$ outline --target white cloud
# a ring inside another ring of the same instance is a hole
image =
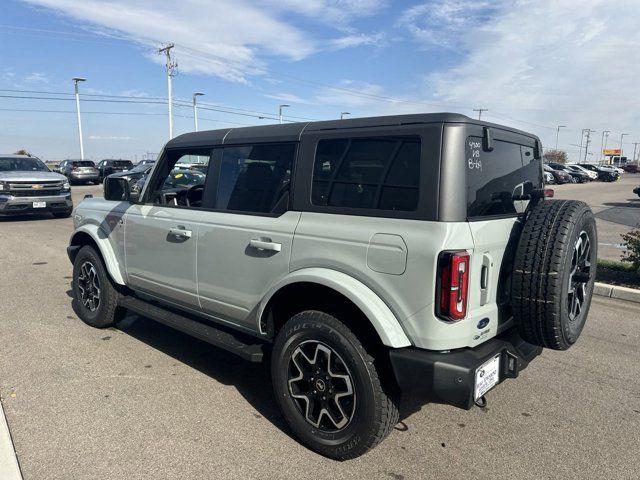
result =
[[[336,50],[365,46],[379,46],[384,45],[385,35],[382,31],[377,33],[367,34],[360,33],[358,34],[352,34],[331,40],[329,43],[330,48]]]
[[[293,104],[311,104],[312,102],[308,100],[294,94],[288,93],[279,93],[275,94],[265,94],[264,97],[282,101]]]
[[[300,60],[311,54],[315,48],[313,42],[299,29],[281,20],[270,10],[262,8],[247,0],[216,0],[215,5],[199,0],[183,0],[179,2],[166,0],[115,0],[108,2],[100,0],[24,0],[29,3],[45,7],[82,22],[86,22],[103,33],[111,32],[148,46],[157,46],[161,42],[174,42],[176,46],[174,50],[181,72],[216,75],[234,81],[246,81],[246,75],[262,72],[263,65],[260,59],[261,55],[275,55],[291,60]],[[151,59],[159,63],[165,62],[160,55],[150,55]]]
[[[372,16],[378,13],[390,3],[388,0],[266,0],[260,3],[269,5],[272,8],[292,12],[306,16],[316,21],[325,23],[337,28],[345,30],[350,30],[350,24],[354,19],[359,18]]]
[[[46,73],[40,72],[32,72],[24,78],[24,82],[26,83],[33,84],[47,84],[49,83],[49,79]]]
[[[486,119],[512,125],[541,135],[547,145],[555,144],[555,124],[569,125],[561,135],[561,146],[580,142],[580,129],[587,128],[613,130],[618,137],[621,131],[632,133],[628,141],[640,141],[640,97],[637,93],[640,64],[637,60],[640,32],[637,28],[638,2],[629,0],[612,3],[605,0],[584,0],[578,5],[570,1],[546,0],[496,0],[490,9],[476,13],[481,21],[476,22],[473,14],[458,16],[452,12],[438,16],[447,43],[463,55],[459,65],[428,75],[426,84],[427,98],[446,103],[487,108]],[[442,43],[431,33],[415,36],[426,48]],[[437,12],[446,10],[448,2],[427,2]],[[469,6],[472,2],[454,1],[453,7]]]
[[[119,141],[128,141],[132,139],[132,137],[128,136],[124,136],[104,135],[91,135],[87,137],[91,140],[98,140]]]

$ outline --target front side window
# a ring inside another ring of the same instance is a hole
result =
[[[200,165],[208,166],[210,157],[211,149],[192,150],[166,151],[165,161],[152,180],[154,185],[150,185],[149,202],[158,205],[169,206],[181,208],[199,208],[203,206],[204,189],[207,178],[207,170],[202,171],[190,168],[192,159],[196,159]],[[140,191],[147,177],[141,177],[135,185],[135,190]]]
[[[258,144],[254,145],[232,146],[223,148],[218,185],[216,204],[217,209],[243,212],[264,213],[280,213],[286,209],[291,178],[291,172],[295,154],[295,144]]]
[[[416,210],[418,204],[420,171],[421,144],[419,137],[390,136],[382,137],[322,140],[318,143],[314,165],[311,199],[313,205],[369,209],[412,211]]]

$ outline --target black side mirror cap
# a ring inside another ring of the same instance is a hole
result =
[[[488,127],[483,127],[483,150],[486,152],[490,152],[494,150],[493,140],[492,135],[491,129]]]
[[[120,177],[106,177],[104,180],[104,196],[105,200],[118,201],[125,201],[130,202],[130,193],[129,184],[126,178]]]

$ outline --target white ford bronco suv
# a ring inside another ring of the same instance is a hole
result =
[[[131,192],[126,178],[106,177],[103,198],[85,199],[74,212],[75,229],[67,251],[73,264],[74,309],[85,323],[100,328],[115,325],[128,311],[146,316],[255,362],[269,358],[276,400],[291,430],[307,447],[334,459],[356,458],[383,440],[397,422],[400,393],[466,409],[486,404],[486,392],[506,379],[515,377],[545,348],[564,350],[576,342],[587,319],[594,283],[598,239],[593,214],[583,202],[547,200],[550,191],[544,189],[540,141],[533,135],[453,113],[393,116],[227,129],[184,134],[168,142],[139,194]],[[173,168],[178,162],[205,165],[195,176]]]

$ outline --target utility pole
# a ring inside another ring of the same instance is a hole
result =
[[[604,151],[606,147],[606,144],[605,137],[607,141],[610,131],[604,130],[603,130],[602,134],[600,154],[599,157],[599,161],[604,161]]]
[[[278,115],[279,119],[279,123],[282,124],[283,122],[283,108],[286,108],[291,106],[286,104],[282,104],[280,105],[279,106],[279,111]]]
[[[159,55],[165,53],[166,57],[166,69],[167,73],[168,95],[168,102],[169,124],[169,139],[173,139],[173,120],[172,97],[172,77],[177,74],[177,63],[171,57],[171,49],[174,48],[174,44],[169,44],[164,47],[158,50]]]
[[[195,132],[198,132],[198,123],[197,108],[196,99],[198,96],[202,96],[206,94],[202,92],[195,92],[193,95],[193,104],[194,124]]]
[[[555,149],[556,151],[558,148],[559,133],[561,128],[566,128],[566,126],[564,125],[558,125],[557,128],[556,140]]]
[[[580,150],[578,158],[580,159],[582,156],[582,152],[584,137],[585,133],[587,129],[582,129],[581,133],[581,137]]]
[[[586,129],[586,138],[585,153],[584,162],[588,164],[587,160],[588,150],[590,142],[590,134],[592,133],[596,133],[596,130]]]
[[[636,160],[636,153],[637,147],[640,143],[640,142],[635,142],[633,143],[634,147],[634,151],[632,159],[633,162],[637,161]]]
[[[80,159],[84,160],[83,138],[82,129],[80,109],[79,94],[78,87],[78,83],[86,81],[86,79],[81,77],[74,77],[73,79],[76,104],[77,114],[78,131],[79,135],[80,155]]]
[[[486,108],[479,108],[477,109],[473,109],[474,112],[478,112],[478,120],[482,120],[481,119],[482,112],[488,111],[488,109]]]
[[[618,158],[618,164],[620,164],[623,153],[623,140],[624,136],[628,136],[630,134],[624,133],[622,133],[620,139],[620,152]],[[614,163],[615,165],[615,162]]]
[[[346,115],[350,115],[350,112],[341,112],[340,117],[341,120],[344,119],[345,114]]]

